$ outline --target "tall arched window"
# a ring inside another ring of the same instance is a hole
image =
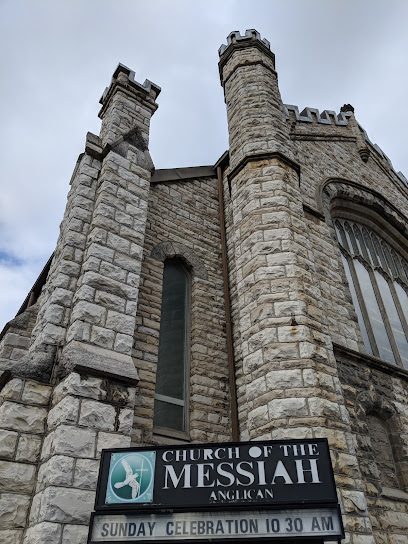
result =
[[[175,260],[169,260],[164,262],[161,316],[155,397],[154,414],[154,426],[181,431],[186,431],[186,379],[187,357],[189,347],[188,334],[189,292],[189,276],[181,263]]]
[[[357,222],[343,219],[336,219],[334,223],[339,243],[341,247],[343,262],[358,320],[367,352],[388,362],[408,368],[408,263],[390,244],[370,228]]]

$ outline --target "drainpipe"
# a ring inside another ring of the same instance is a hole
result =
[[[229,284],[228,267],[226,243],[226,236],[224,210],[223,188],[222,179],[221,167],[217,166],[218,189],[219,199],[219,211],[222,255],[223,282],[225,306],[226,326],[226,333],[227,351],[229,378],[229,386],[231,415],[232,441],[239,441],[238,409],[237,404],[237,396],[233,347],[233,342],[231,320],[231,311],[229,291]]]

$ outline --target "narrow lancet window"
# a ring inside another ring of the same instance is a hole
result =
[[[164,266],[161,315],[154,410],[154,426],[181,431],[186,431],[186,377],[188,337],[189,277],[181,263],[177,261],[166,261]]]

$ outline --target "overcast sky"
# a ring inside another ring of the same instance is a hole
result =
[[[218,49],[231,31],[255,28],[271,42],[271,48],[275,53],[281,93],[285,103],[338,111],[344,103],[352,103],[356,117],[374,143],[378,144],[390,158],[396,170],[401,170],[408,178],[408,164],[406,131],[408,116],[406,100],[408,83],[408,2],[404,0],[57,0],[0,0],[0,120],[0,328],[14,316],[54,248],[64,210],[70,179],[78,154],[83,152],[86,132],[99,133],[99,99],[119,61],[136,71],[136,80],[142,83],[147,78],[162,87],[158,109],[152,120],[150,149],[156,168],[214,164],[228,146],[225,106],[218,73]]]

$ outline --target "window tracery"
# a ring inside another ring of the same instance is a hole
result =
[[[343,262],[366,351],[370,354],[380,358],[388,362],[402,366],[408,370],[408,263],[397,250],[393,247],[376,232],[367,226],[351,220],[338,218],[333,221],[341,249]]]

